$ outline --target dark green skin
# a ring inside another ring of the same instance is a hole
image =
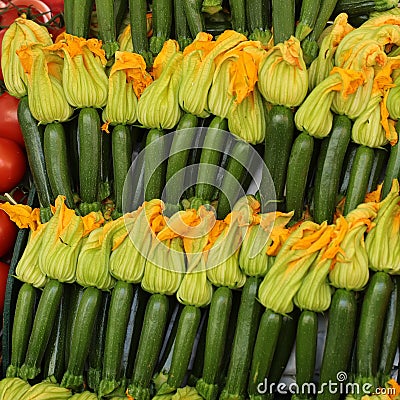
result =
[[[373,191],[377,189],[377,185],[382,182],[383,173],[386,173],[387,169],[390,152],[387,148],[378,148],[373,150],[375,154],[373,164],[369,181],[368,186],[367,192]]]
[[[274,36],[274,44],[282,43],[287,40],[294,35],[295,29],[295,0],[272,0],[272,21]]]
[[[317,400],[338,400],[340,397],[340,393],[330,393],[327,387],[322,388],[321,384],[326,384],[330,381],[337,382],[337,374],[342,371],[345,372],[349,371],[349,365],[353,347],[353,340],[355,336],[357,313],[357,305],[355,293],[344,289],[337,289],[332,298],[332,302],[329,311],[328,327],[320,373],[320,385],[318,389],[323,392],[317,394]]]
[[[195,38],[199,32],[204,32],[204,19],[201,10],[202,4],[202,0],[183,0],[183,4],[190,32],[192,38]]]
[[[382,189],[382,199],[385,198],[390,191],[392,185],[393,179],[400,179],[400,148],[399,143],[397,143],[391,147],[389,159],[387,164],[385,176]],[[399,135],[400,129],[400,124],[398,120],[396,123],[396,131]]]
[[[152,15],[153,31],[153,35],[150,40],[150,49],[154,56],[155,56],[161,51],[165,41],[169,39],[171,34],[172,22],[173,8],[173,4],[172,0],[153,0],[152,5]]]
[[[229,2],[231,11],[232,21],[232,28],[237,32],[247,35],[246,12],[246,1],[244,0],[230,0]]]
[[[70,3],[68,7],[67,20],[68,26],[67,24],[68,33],[79,37],[88,38],[90,31],[90,22],[94,4],[94,0],[68,0]],[[72,17],[72,20],[70,24],[68,22],[68,17]],[[69,9],[72,8],[72,11]]]

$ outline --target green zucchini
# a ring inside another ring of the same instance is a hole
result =
[[[78,120],[77,116],[62,124],[64,128],[67,142],[67,147],[68,169],[69,173],[71,182],[71,188],[74,193],[78,193],[79,187],[79,156],[78,133]]]
[[[248,277],[242,291],[240,304],[235,332],[229,365],[226,381],[220,397],[221,400],[225,399],[240,398],[244,399],[246,394],[247,384],[247,377],[251,362],[252,355],[258,327],[262,311],[262,307],[257,298],[259,284],[261,279],[257,277]]]
[[[377,11],[379,12],[386,11],[395,7],[397,7],[398,3],[397,0],[338,0],[335,8],[334,13],[336,15],[343,12],[347,13],[350,16],[362,15],[366,15]]]
[[[171,33],[173,10],[173,5],[172,0],[152,0],[152,14],[153,34],[150,40],[150,50],[153,54],[155,56],[161,51],[166,40],[170,38]]]
[[[246,0],[229,0],[230,9],[231,11],[232,25],[232,29],[247,36],[246,15]]]
[[[300,18],[296,27],[295,33],[295,37],[300,41],[304,40],[308,35],[314,28],[318,15],[319,9],[321,4],[321,0],[303,0],[301,6]]]
[[[64,292],[50,338],[49,343],[44,356],[43,376],[44,378],[55,379],[56,382],[60,382],[66,367],[65,362],[65,353],[67,321],[69,298],[69,288],[65,286]]]
[[[187,165],[190,152],[194,138],[197,132],[198,118],[191,114],[186,113],[181,118],[173,138],[167,165],[166,174],[166,203],[169,204],[178,206],[184,190],[184,185],[185,177],[184,170]],[[173,181],[169,182],[172,177]]]
[[[315,371],[317,347],[318,321],[318,316],[316,312],[307,310],[303,310],[299,318],[296,337],[296,383],[301,390],[302,390],[308,387],[305,385],[313,381]],[[308,398],[309,394],[301,391],[298,395],[299,398]]]
[[[69,34],[73,34],[74,28],[73,29],[74,20],[73,15],[74,5],[74,1],[76,0],[64,0],[64,12],[63,14],[64,18],[65,32]]]
[[[264,161],[273,181],[275,187],[276,199],[282,202],[285,187],[287,171],[291,148],[293,144],[295,128],[294,121],[293,111],[284,106],[274,105],[268,113],[267,118],[265,141]]]
[[[385,148],[378,148],[374,150],[374,159],[370,176],[368,184],[367,192],[370,192],[376,190],[379,183],[381,183],[388,164],[389,156],[389,151]]]
[[[310,164],[313,152],[314,142],[314,138],[303,131],[294,141],[289,160],[286,183],[286,212],[294,210],[293,223],[301,219],[303,212],[305,191]]]
[[[71,187],[70,173],[68,166],[68,161],[67,146],[64,128],[61,123],[55,122],[50,124],[46,125],[43,144],[46,167],[52,191],[54,197],[61,195],[65,196],[66,200],[66,205],[70,208],[75,208],[74,199]]]
[[[220,163],[226,139],[225,132],[227,129],[227,120],[219,117],[214,117],[207,129],[204,139],[204,142],[202,147],[196,187],[195,190],[195,196],[205,201],[212,201],[215,189],[214,183],[217,175],[217,167]]]
[[[123,354],[125,338],[133,299],[134,289],[134,284],[121,281],[118,281],[112,291],[110,307],[108,314],[107,328],[105,340],[104,354],[102,375],[102,379],[99,386],[98,392],[99,398],[109,394],[119,386],[121,377],[121,362]]]
[[[337,289],[333,295],[328,317],[328,324],[327,333],[322,362],[320,370],[320,378],[317,397],[317,400],[339,400],[341,393],[337,390],[336,392],[329,390],[328,385],[331,381],[338,383],[338,372],[349,372],[349,365],[353,347],[353,342],[355,334],[357,314],[357,304],[354,292],[348,291],[344,289]]]
[[[387,312],[393,287],[392,279],[389,274],[382,272],[376,272],[372,277],[369,282],[362,304],[360,320],[356,343],[356,381],[367,382],[372,385],[372,391],[378,386],[377,377],[379,358],[379,353],[384,325],[384,316]]]
[[[266,309],[261,318],[254,347],[248,385],[248,393],[251,399],[256,398],[259,394],[259,386],[263,384],[269,373],[281,330],[282,322],[282,315],[276,313],[269,309]]]
[[[332,129],[329,136],[322,141],[315,182],[314,197],[314,220],[319,224],[325,221],[332,223],[336,205],[336,201],[339,188],[340,178],[343,162],[351,136],[351,121],[345,116],[335,116]]]
[[[41,364],[57,315],[63,293],[63,284],[55,280],[49,280],[46,284],[40,298],[34,320],[24,363],[21,367],[19,375],[23,380],[33,379],[41,372]]]
[[[344,208],[344,215],[346,215],[352,210],[356,208],[359,204],[363,202],[366,194],[367,193],[368,183],[371,173],[374,157],[374,149],[360,145],[357,149],[351,170]]]
[[[273,30],[274,44],[282,43],[287,40],[294,35],[295,31],[295,0],[272,0],[272,20]]]
[[[80,110],[78,119],[79,141],[79,145],[80,157],[79,161],[80,191],[80,196],[83,203],[94,203],[98,201],[98,193],[100,182],[101,156],[101,137],[102,133],[100,127],[100,118],[97,110],[93,108],[84,108]]]
[[[110,305],[110,294],[105,292],[102,295],[101,305],[99,312],[97,315],[96,326],[96,333],[92,336],[88,360],[88,364],[87,383],[89,387],[96,392],[99,390],[103,368],[103,364],[105,343],[108,317]]]
[[[390,150],[390,154],[386,169],[382,190],[382,198],[385,198],[390,191],[392,184],[393,179],[400,179],[400,147],[398,142],[393,146],[392,146]],[[399,135],[400,129],[400,122],[396,121],[396,130]]]
[[[102,41],[102,46],[105,52],[106,58],[110,59],[119,48],[116,38],[117,35],[114,8],[114,0],[95,0],[98,25],[99,33],[99,37]]]
[[[41,207],[48,208],[52,204],[54,199],[51,188],[46,169],[45,160],[43,150],[43,136],[38,127],[38,122],[33,117],[30,111],[27,95],[19,100],[17,112],[18,120],[26,146],[27,157],[31,171],[33,182],[36,188],[39,201]]]
[[[199,32],[204,32],[204,19],[201,11],[202,5],[202,0],[182,0],[189,28],[192,38],[195,38]]]
[[[252,2],[246,1],[246,14],[247,28],[250,34],[249,37],[250,40],[258,40],[266,46],[271,37],[271,30],[270,30],[272,21],[271,18],[271,5],[269,0],[253,0]]]
[[[226,287],[220,287],[213,293],[207,326],[206,341],[204,356],[204,361],[202,378],[197,381],[196,388],[201,396],[208,400],[216,400],[220,390],[218,383],[223,362],[230,316],[232,305],[232,290]]]
[[[100,136],[101,140],[100,142],[101,150],[100,170],[99,175],[98,202],[102,203],[103,201],[108,199],[111,195],[112,169],[112,162],[113,164],[112,155],[112,142],[111,135],[102,132]]]
[[[128,12],[128,0],[114,0],[114,9],[115,25],[117,38],[124,26],[123,22]]]
[[[147,304],[135,362],[132,380],[128,387],[128,391],[129,395],[137,399],[150,400],[150,384],[161,348],[167,320],[169,304],[168,297],[162,294],[153,294],[150,298]]]
[[[164,159],[164,148],[165,140],[163,139],[164,131],[159,129],[150,129],[147,135],[145,152],[144,155],[144,172],[145,194],[145,201],[149,201],[153,199],[161,199],[162,194],[164,187],[166,170],[165,172],[165,161],[159,162]]]
[[[398,276],[393,276],[393,289],[391,293],[389,304],[385,318],[381,344],[378,368],[378,374],[380,379],[379,383],[380,387],[384,387],[391,377],[391,373],[393,368],[396,353],[400,336],[400,281]]]
[[[340,180],[340,187],[339,191],[340,195],[345,195],[347,191],[350,179],[351,171],[358,145],[353,142],[350,142],[344,159],[341,175]]]
[[[61,386],[76,390],[81,390],[83,386],[84,381],[83,377],[84,365],[89,353],[91,338],[95,328],[95,324],[102,300],[102,291],[94,287],[87,287],[84,291],[80,300],[73,324],[72,329],[70,351],[67,368],[62,380]]]
[[[175,38],[178,42],[180,50],[184,50],[186,46],[190,44],[192,40],[188,24],[185,13],[184,7],[183,0],[174,0],[174,18]]]
[[[89,37],[90,29],[90,23],[94,4],[94,0],[70,0],[71,2],[72,12],[68,11],[68,15],[72,15],[72,21],[70,34],[87,39]]]
[[[217,209],[217,219],[224,219],[231,210],[237,200],[245,194],[242,186],[245,180],[247,172],[247,169],[250,163],[252,155],[252,148],[250,144],[239,139],[235,144],[230,154],[228,164],[225,171],[220,190]]]
[[[14,316],[12,334],[11,359],[11,363],[7,368],[6,377],[18,377],[20,368],[22,366],[25,357],[33,322],[35,309],[35,304],[37,296],[37,290],[30,284],[24,282],[19,291]]]
[[[133,48],[134,52],[142,55],[148,67],[152,65],[153,60],[150,52],[149,51],[149,44],[147,36],[147,0],[129,0],[129,13],[130,19],[131,33]]]
[[[176,336],[170,369],[168,375],[167,384],[159,390],[159,394],[169,393],[169,392],[174,391],[184,383],[184,379],[187,372],[196,336],[199,326],[201,318],[201,312],[199,307],[191,306],[185,306],[182,311],[179,318],[179,323]]]
[[[123,197],[123,191],[126,177],[132,162],[133,143],[132,139],[132,135],[128,126],[124,125],[118,125],[113,128],[111,135],[112,145],[112,150],[113,158],[112,156],[113,168],[113,178],[114,200],[117,213],[122,213]]]

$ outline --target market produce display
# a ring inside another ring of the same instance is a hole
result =
[[[5,91],[0,97],[0,192],[6,193],[0,204],[0,257],[6,256],[15,242],[5,306],[0,399],[25,399],[260,400],[292,396],[293,400],[400,399],[400,376],[396,359],[400,341],[400,152],[399,148],[400,8],[397,1],[158,0],[147,1],[65,0],[62,7],[52,9],[39,1],[17,0],[2,4],[1,67]],[[293,351],[295,371],[290,387],[281,380]],[[29,192],[28,200],[18,202],[18,188],[22,181]],[[329,322],[320,348],[321,320]]]

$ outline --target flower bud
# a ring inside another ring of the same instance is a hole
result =
[[[190,305],[198,307],[204,307],[210,304],[212,296],[213,291],[211,283],[207,279],[207,272],[203,269],[197,271],[187,272],[184,276],[180,286],[177,292],[177,298],[179,302],[186,305]]]

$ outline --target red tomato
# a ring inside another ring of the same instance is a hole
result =
[[[20,126],[18,121],[17,112],[19,100],[5,92],[0,95],[0,137],[7,138],[16,142],[24,149],[25,145]]]
[[[33,19],[41,23],[47,23],[51,18],[51,10],[48,5],[40,0],[13,0],[7,5],[8,11],[3,10],[1,17],[1,26],[6,27],[12,24],[15,19],[23,13],[25,13],[29,19]]]
[[[23,151],[17,143],[11,140],[4,138],[0,138],[0,192],[7,192],[13,189],[21,181],[25,174],[27,165],[26,161],[26,157]]]
[[[6,213],[2,210],[0,210],[0,258],[5,256],[13,249],[17,235],[18,231],[17,227],[14,222],[12,222]]]
[[[3,313],[4,307],[4,302],[6,289],[8,274],[10,266],[4,262],[0,262],[0,313]]]
[[[63,12],[64,10],[64,0],[45,0],[44,2],[51,8],[53,16]]]

